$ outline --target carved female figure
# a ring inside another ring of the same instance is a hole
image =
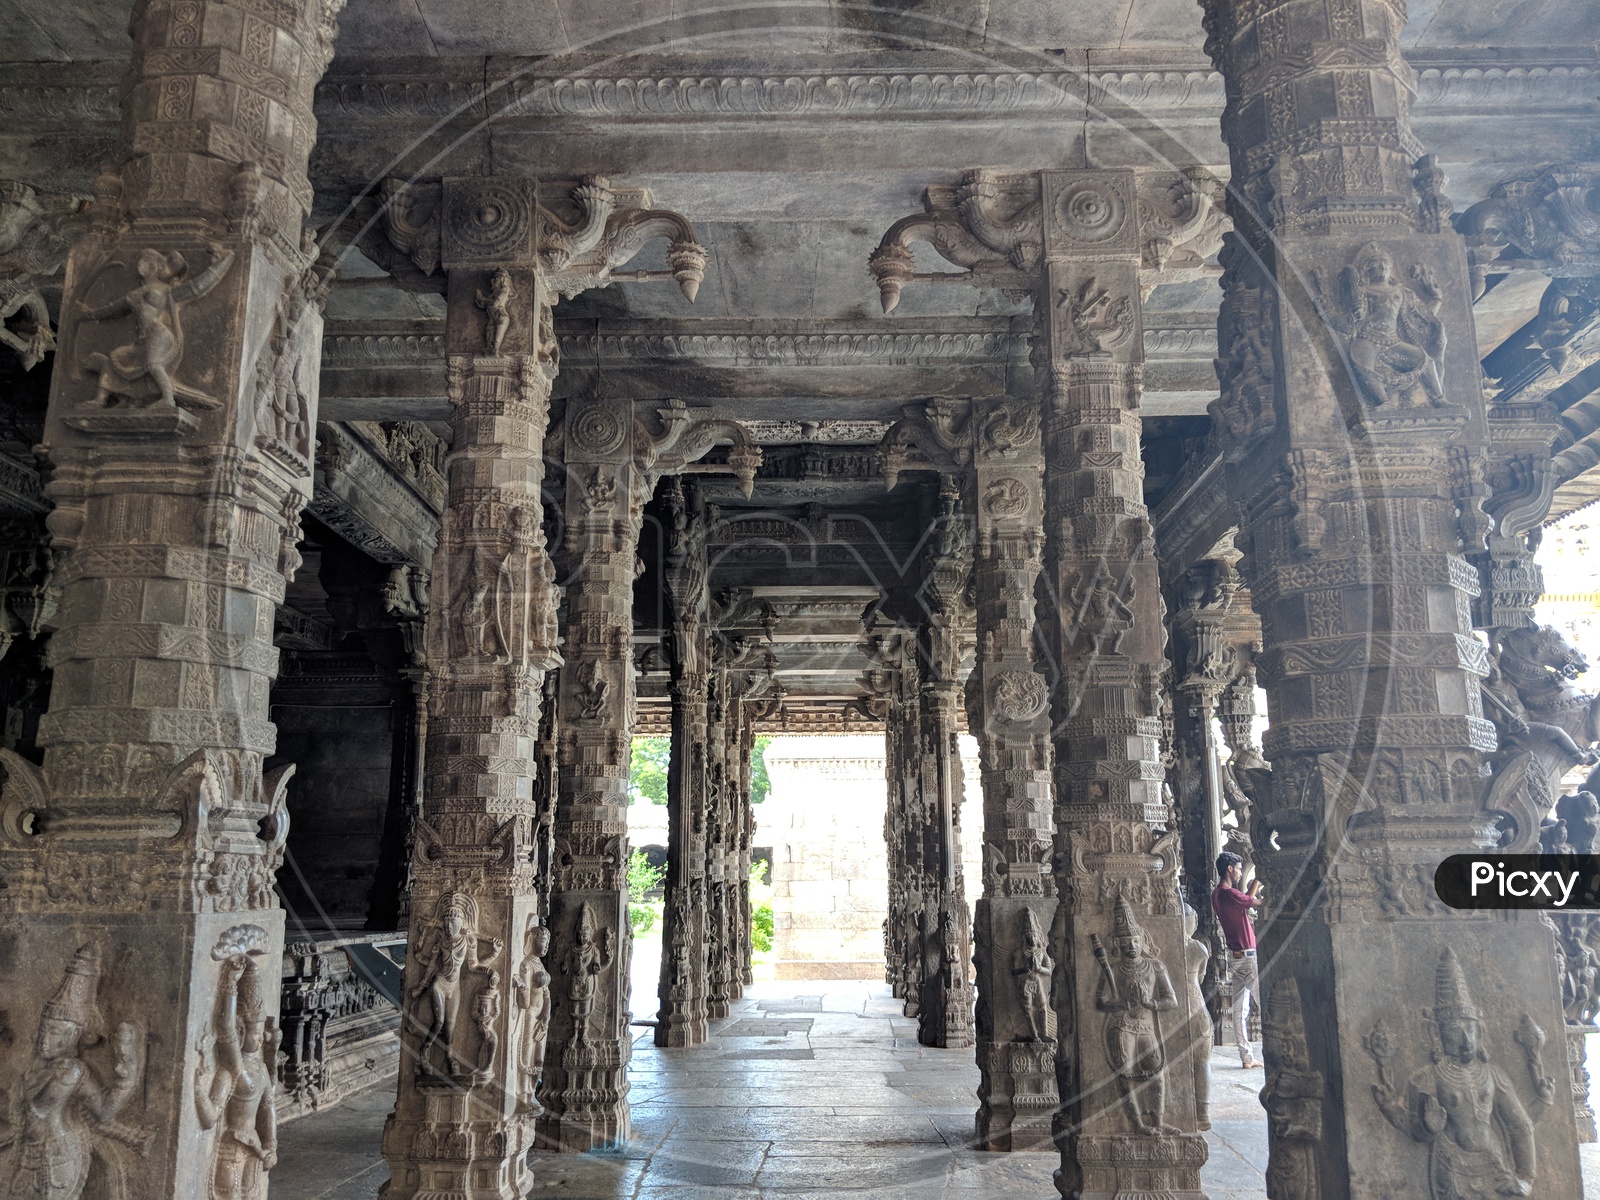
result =
[[[133,399],[153,386],[161,407],[175,408],[177,392],[197,407],[219,408],[219,401],[174,383],[170,375],[182,358],[184,346],[180,309],[185,302],[208,294],[224,276],[233,262],[233,252],[217,252],[209,268],[184,281],[189,266],[181,253],[164,254],[148,247],[139,254],[135,268],[141,283],[119,299],[95,308],[81,307],[87,320],[101,321],[131,313],[137,324],[133,342],[116,347],[108,353],[93,352],[84,359],[87,368],[99,373],[97,392],[91,403],[103,407],[115,396]]]
[[[214,1145],[210,1200],[255,1200],[264,1194],[265,1175],[276,1162],[276,1119],[273,1097],[278,1035],[274,1023],[267,1018],[263,985],[255,961],[244,953],[226,959],[221,965],[219,1007],[214,1024],[215,1068],[207,1085],[207,1055],[201,1047],[194,1081],[196,1109],[201,1127],[208,1130],[221,1125]]]
[[[108,1086],[82,1058],[83,1042],[99,1040],[100,1015],[95,1002],[99,971],[98,948],[88,944],[77,951],[58,990],[44,1008],[37,1033],[33,1063],[14,1087],[11,1128],[0,1135],[0,1152],[7,1148],[6,1138],[15,1139],[8,1196],[17,1200],[81,1200],[99,1159],[103,1179],[98,1192],[115,1200],[126,1198],[117,1150],[109,1140],[137,1144],[138,1134],[118,1124],[116,1118],[140,1084],[143,1070],[141,1033],[131,1023],[119,1026],[113,1052],[112,1081]]]
[[[552,977],[542,961],[550,947],[550,932],[547,926],[530,923],[527,933],[523,959],[513,980],[513,994],[520,1017],[517,1063],[519,1072],[518,1105],[520,1111],[537,1117],[543,1111],[536,1094],[543,1072],[551,1004],[549,986]]]
[[[1168,972],[1158,957],[1147,948],[1146,934],[1137,923],[1129,903],[1119,896],[1115,902],[1113,935],[1118,957],[1114,965],[1096,936],[1092,941],[1102,974],[1096,990],[1096,1009],[1109,1014],[1104,1031],[1108,1062],[1118,1079],[1126,1109],[1136,1132],[1149,1136],[1177,1133],[1176,1128],[1164,1123],[1166,1058],[1157,1023],[1159,1013],[1177,1008],[1177,999]]]
[[[1017,983],[1020,1007],[1028,1028],[1027,1040],[1038,1043],[1055,1041],[1055,1015],[1049,1005],[1049,991],[1054,965],[1033,909],[1023,908],[1018,916],[1022,942],[1012,956],[1011,972]]]
[[[1392,255],[1375,243],[1368,243],[1359,250],[1352,264],[1344,273],[1345,301],[1349,323],[1348,348],[1353,374],[1374,405],[1392,402],[1401,407],[1411,406],[1413,391],[1420,386],[1430,404],[1442,404],[1444,397],[1438,367],[1445,345],[1445,333],[1437,314],[1442,294],[1423,264],[1413,267],[1411,287],[1397,280]]]
[[[436,1043],[444,1045],[446,1074],[455,1063],[453,1042],[461,1001],[464,972],[489,974],[489,966],[504,948],[500,939],[481,939],[476,931],[477,909],[475,901],[465,893],[451,892],[440,898],[435,917],[423,935],[416,960],[422,974],[421,982],[408,991],[412,999],[425,996],[430,1010],[426,1032],[417,1052],[418,1072],[429,1070],[428,1054]],[[479,959],[479,943],[487,941],[493,948],[487,957]]]
[[[1212,1036],[1212,1026],[1201,983],[1210,955],[1210,948],[1194,937],[1198,924],[1198,913],[1186,903],[1184,907],[1185,953],[1185,977],[1188,1014],[1187,1024],[1188,1044],[1185,1051],[1190,1057],[1196,1096],[1197,1121],[1200,1129],[1210,1129],[1209,1112],[1210,1074],[1209,1065]]]

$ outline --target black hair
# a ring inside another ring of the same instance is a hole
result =
[[[1243,866],[1244,862],[1242,857],[1232,852],[1224,851],[1218,857],[1216,861],[1216,867],[1219,877],[1225,879],[1233,866]]]

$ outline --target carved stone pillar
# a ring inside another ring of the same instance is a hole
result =
[[[1178,852],[1163,792],[1160,756],[1163,607],[1142,483],[1139,447],[1143,352],[1139,312],[1140,233],[1132,172],[1048,172],[1042,178],[1044,284],[1035,301],[1049,388],[1044,431],[1047,572],[1055,609],[1049,629],[1062,673],[1054,698],[1057,887],[1062,897],[1056,997],[1063,1041],[1058,1063],[1062,1196],[1109,1197],[1150,1190],[1197,1199],[1206,1145],[1198,1135],[1197,1091],[1191,1056],[1210,1052],[1194,1035],[1193,993],[1186,987],[1187,941],[1176,877]]]
[[[735,930],[731,906],[738,896],[731,870],[734,805],[729,770],[730,713],[728,655],[726,644],[719,641],[713,645],[713,665],[708,696],[706,753],[708,766],[706,853],[706,1008],[709,1019],[728,1017],[733,981],[737,974],[733,942]]]
[[[538,804],[534,795],[545,671],[557,664],[557,599],[542,510],[548,398],[558,362],[551,311],[558,298],[602,283],[650,237],[672,237],[669,261],[691,300],[705,260],[682,216],[648,209],[648,192],[615,190],[597,178],[572,187],[513,177],[473,177],[387,187],[383,217],[388,237],[416,270],[442,265],[447,277],[447,382],[454,432],[425,639],[433,673],[423,812],[418,824],[405,990],[407,1055],[384,1141],[392,1197],[522,1196],[531,1185],[525,1165],[546,1090],[556,1126],[574,1107],[572,1089],[603,1107],[607,1097],[589,1081],[627,1052],[625,1004],[612,1004],[596,1050],[586,1016],[604,994],[626,997],[626,907],[572,895],[582,885],[619,898],[626,869],[625,838],[604,824],[616,797],[591,791],[594,773],[626,781],[626,718],[590,737],[603,712],[625,713],[630,685],[626,603],[618,630],[604,598],[629,590],[634,540],[614,530],[609,506],[568,481],[568,547],[593,551],[572,587],[571,666],[560,674],[565,744],[583,748],[584,760],[561,763],[562,782],[577,781],[579,801],[557,806],[554,875],[559,896],[545,924],[535,883]],[[628,445],[632,413],[568,407],[566,445],[598,461]],[[626,490],[629,478],[606,467],[597,478],[623,483],[624,529],[637,529],[639,501]],[[556,189],[578,215],[572,223],[540,204],[543,186]],[[552,928],[561,938],[546,965]]]
[[[624,1143],[628,1137],[627,1072],[631,1044],[628,1006],[631,933],[627,913],[627,786],[635,700],[632,664],[632,587],[642,510],[653,482],[634,463],[631,404],[613,399],[591,398],[570,402],[563,428],[567,486],[567,619],[559,697],[561,731],[551,919],[555,948],[552,1015],[540,1139],[550,1149],[585,1151]]]
[[[754,742],[753,720],[747,699],[747,677],[741,672],[734,675],[730,684],[730,704],[737,721],[735,747],[731,752],[730,770],[734,785],[735,807],[732,828],[735,839],[733,868],[737,895],[733,910],[736,923],[736,968],[730,981],[730,998],[743,998],[745,986],[753,984],[753,953],[750,878],[755,827],[752,790],[752,761]]]
[[[922,668],[918,709],[919,775],[923,886],[921,1010],[919,1014],[919,1041],[926,1045],[951,1048],[973,1045],[973,990],[970,977],[971,931],[960,851],[960,807],[965,794],[958,741],[964,595],[972,566],[973,538],[969,515],[961,509],[957,481],[944,475],[921,598],[927,613],[919,628],[917,646]]]
[[[1232,156],[1230,205],[1238,232],[1228,250],[1219,336],[1222,395],[1213,412],[1229,432],[1230,494],[1241,510],[1240,550],[1264,637],[1258,668],[1270,698],[1272,785],[1257,819],[1257,854],[1269,898],[1261,930],[1267,1086],[1299,1115],[1272,1121],[1269,1174],[1285,1195],[1371,1197],[1494,1190],[1570,1196],[1581,1192],[1573,1122],[1557,1076],[1562,1009],[1552,934],[1537,913],[1454,913],[1434,898],[1432,873],[1443,856],[1504,845],[1507,853],[1537,848],[1540,813],[1526,769],[1484,778],[1485,756],[1497,747],[1478,689],[1490,664],[1472,629],[1480,578],[1465,556],[1482,550],[1488,527],[1481,504],[1488,429],[1475,346],[1467,252],[1440,212],[1431,173],[1412,174],[1420,152],[1408,123],[1412,73],[1400,56],[1401,3],[1206,0],[1208,48],[1228,86],[1223,132]],[[1464,1086],[1480,1099],[1474,1113],[1455,1106]],[[1449,1123],[1421,1118],[1452,1107]]]
[[[1055,1074],[1056,1016],[1050,1002],[1054,963],[1047,941],[1055,910],[1055,881],[1049,866],[1053,818],[1050,771],[1049,682],[1036,669],[1035,587],[1040,570],[1043,534],[1039,408],[1031,396],[975,404],[972,422],[976,430],[969,503],[978,520],[975,565],[977,659],[965,686],[968,724],[979,745],[983,797],[984,853],[983,895],[976,903],[973,934],[977,972],[976,1043],[980,1078],[976,1124],[980,1145],[991,1150],[1049,1149],[1052,1114],[1058,1102]]]
[[[889,880],[888,909],[885,928],[886,976],[907,1017],[918,1017],[922,1006],[922,929],[924,894],[922,826],[918,728],[919,690],[914,636],[905,628],[890,626],[871,632],[861,645],[873,665],[863,677],[885,719],[886,789],[885,845]]]
[[[524,1157],[534,1142],[535,1081],[518,1061],[524,1024],[539,1018],[518,1001],[531,951],[529,931],[539,920],[532,861],[535,845],[534,756],[544,675],[558,660],[554,576],[542,527],[543,451],[555,357],[548,331],[554,293],[534,262],[476,245],[453,223],[446,226],[444,267],[448,272],[447,364],[454,436],[446,467],[447,492],[433,574],[425,647],[432,667],[422,812],[417,822],[404,1000],[404,1045],[397,1100],[383,1139],[392,1196],[522,1195],[531,1184]],[[493,181],[448,181],[443,206],[450,222],[496,193]],[[504,329],[495,327],[496,313],[478,302],[488,288],[506,296]],[[532,188],[518,195],[532,217]]]
[[[303,230],[312,202],[305,167],[316,137],[311,94],[331,55],[336,1],[258,6],[199,0],[188,5],[134,4],[119,156],[98,179],[88,235],[70,251],[43,448],[51,463],[49,530],[60,604],[48,653],[55,681],[38,733],[44,768],[0,750],[0,923],[7,931],[0,966],[10,998],[2,1071],[13,1082],[11,1184],[19,1195],[193,1196],[223,1188],[263,1195],[276,1152],[273,1073],[284,917],[272,891],[287,832],[285,796],[293,766],[262,774],[277,737],[269,716],[275,610],[297,566],[298,516],[310,492],[324,272]],[[48,348],[43,324],[23,360]]]
[[[710,663],[707,528],[695,496],[674,479],[665,488],[666,553],[665,570],[671,624],[667,645],[672,691],[672,748],[668,779],[668,848],[659,1013],[654,1040],[659,1047],[697,1046],[707,1039],[706,905],[707,711]]]

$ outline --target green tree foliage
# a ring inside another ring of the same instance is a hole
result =
[[[654,804],[666,805],[668,793],[668,769],[670,758],[670,739],[665,737],[637,737],[632,739],[629,784],[630,798],[634,803],[647,799]]]
[[[751,948],[758,953],[770,953],[773,945],[774,919],[772,899],[774,890],[767,882],[768,863],[764,861],[752,862],[750,874]]]
[[[665,874],[665,869],[651,865],[644,850],[635,848],[631,852],[628,867],[629,914],[630,926],[635,934],[647,933],[655,924],[659,905],[646,901],[647,894],[660,886]]]
[[[773,739],[765,735],[754,738],[752,752],[751,801],[754,805],[763,802],[770,793],[771,787],[764,756],[767,747]]]
[[[670,737],[637,737],[632,740],[629,783],[630,799],[634,802],[648,801],[661,805],[667,804],[668,770],[670,759]],[[754,738],[752,753],[752,803],[761,803],[768,797],[771,787],[763,753],[773,739],[767,735]]]

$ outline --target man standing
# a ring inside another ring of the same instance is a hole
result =
[[[1231,977],[1236,1040],[1243,1068],[1250,1069],[1259,1065],[1253,1054],[1249,1037],[1249,1019],[1252,1003],[1259,1004],[1256,940],[1250,912],[1262,905],[1259,880],[1252,880],[1247,891],[1240,890],[1244,867],[1243,858],[1230,852],[1222,852],[1216,864],[1220,882],[1212,894],[1212,905],[1227,943],[1229,972]]]

